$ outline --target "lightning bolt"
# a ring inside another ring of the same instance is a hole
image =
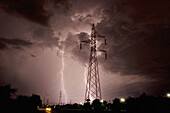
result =
[[[84,91],[86,91],[87,79],[87,73],[88,69],[87,68],[87,64],[85,64],[84,73]]]
[[[62,63],[61,74],[61,90],[63,94],[65,104],[66,102],[67,104],[67,96],[64,83],[64,66],[65,68],[64,59],[64,51],[61,51],[61,59]]]
[[[86,91],[87,79],[87,70],[88,72],[87,68],[87,64],[85,64],[84,71],[84,91]]]
[[[84,75],[84,84],[86,89],[87,79],[87,70],[88,72],[87,68],[87,64],[85,64]]]

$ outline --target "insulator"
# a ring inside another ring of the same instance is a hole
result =
[[[105,45],[107,45],[106,41],[106,37],[105,40]]]
[[[91,47],[91,53],[93,51],[93,47]]]
[[[80,49],[82,49],[82,44],[80,42]]]
[[[92,25],[92,28],[96,27],[95,26],[94,22]]]
[[[94,38],[96,38],[96,35],[94,35]]]

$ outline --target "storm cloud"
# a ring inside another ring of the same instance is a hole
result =
[[[161,1],[153,1],[156,3],[153,5],[150,4],[153,3],[149,1],[147,2],[143,2],[127,1],[125,5],[119,4],[118,6],[122,5],[118,11],[118,9],[112,10],[116,16],[113,17],[105,27],[102,32],[108,39],[108,62],[106,62],[104,67],[110,71],[119,72],[123,75],[137,75],[142,74],[140,75],[157,74],[165,74],[169,73],[168,69],[169,65],[170,67],[169,60],[170,55],[168,51],[170,47],[169,45],[170,41],[169,37],[168,15],[169,17],[168,10],[168,6],[164,3],[165,1],[159,2]],[[97,25],[100,29],[100,24],[104,24],[104,22]],[[162,69],[160,72],[156,72],[159,70],[158,68]],[[144,13],[148,10],[148,14]],[[158,15],[161,13],[161,16]]]
[[[18,46],[30,46],[33,44],[31,42],[19,39],[12,39],[0,38],[0,42],[3,46],[3,44],[6,45],[8,44]]]
[[[106,49],[108,54],[108,60],[104,60],[103,55],[99,56],[99,60],[100,64],[105,70],[105,71],[119,74],[123,76],[131,76],[129,75],[138,76],[143,76],[149,79],[154,79],[158,82],[153,83],[150,87],[158,87],[155,89],[155,93],[159,93],[160,87],[164,87],[166,83],[169,88],[168,82],[170,81],[169,75],[170,73],[169,69],[170,67],[170,59],[169,61],[170,56],[169,49],[170,51],[169,24],[169,6],[166,4],[170,1],[165,0],[161,1],[156,0],[147,1],[143,1],[125,0],[123,1],[113,1],[111,6],[107,8],[100,4],[100,5],[104,7],[100,7],[102,11],[103,17],[100,22],[96,24],[96,28],[99,33],[107,37],[107,46],[101,44],[99,48]],[[88,44],[84,46],[84,50],[82,49],[83,56],[79,57],[80,55],[75,54],[75,51],[78,51],[79,43],[82,36],[87,34],[80,33],[74,36],[69,35],[66,40],[67,46],[72,47],[68,49],[73,55],[74,57],[78,57],[80,61],[87,64],[89,55],[89,46]],[[170,90],[165,88],[163,92]],[[160,83],[162,81],[166,82],[164,84]],[[71,42],[75,39],[74,43]],[[67,41],[71,43],[69,45]]]
[[[88,63],[90,50],[88,43],[82,43],[82,49],[80,49],[80,41],[89,40],[91,33],[91,24],[95,23],[98,34],[103,35],[107,38],[107,45],[104,44],[102,39],[98,39],[99,49],[106,49],[108,57],[106,61],[103,54],[99,54],[98,58],[103,95],[103,99],[110,99],[119,96],[133,96],[140,95],[144,91],[150,94],[162,94],[169,90],[170,59],[169,18],[169,0],[150,0],[148,1],[122,0],[52,0],[0,0],[0,60],[3,61],[0,65],[0,81],[12,84],[12,86],[17,87],[22,94],[27,93],[37,92],[41,94],[42,98],[50,98],[54,104],[59,97],[61,72],[64,60],[65,67],[63,71],[67,95],[70,100],[73,96],[78,98],[73,99],[74,102],[79,102],[84,99],[83,95],[77,95],[83,92],[84,70]],[[65,55],[61,55],[62,51]]]
[[[69,8],[66,2],[66,0],[62,1],[64,0],[37,0],[39,1],[35,0],[0,0],[0,8],[4,10],[6,13],[16,16],[23,17],[33,22],[43,25],[47,26],[48,24],[49,26],[49,20],[52,15],[53,15],[52,13],[48,11],[48,8],[45,9],[46,4],[53,3],[55,8],[56,7],[59,8],[59,6],[63,8],[63,6],[66,10],[67,9]]]

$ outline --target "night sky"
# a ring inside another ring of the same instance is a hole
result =
[[[12,88],[17,88],[17,95],[31,95],[32,93],[40,95],[43,102],[48,100],[50,104],[58,104],[59,102],[60,91],[62,91],[62,102],[67,103],[84,102],[85,94],[85,87],[90,50],[88,44],[83,44],[83,49],[80,50],[79,45],[80,41],[89,39],[91,31],[91,24],[94,23],[99,34],[106,36],[107,40],[107,45],[104,44],[102,39],[98,39],[98,49],[101,48],[107,50],[108,58],[106,61],[104,58],[104,54],[98,53],[99,72],[100,76],[102,94],[102,98],[109,101],[117,97],[133,97],[141,95],[144,92],[149,95],[164,95],[170,91],[170,20],[170,1],[168,0],[0,0],[0,85],[10,84]]]

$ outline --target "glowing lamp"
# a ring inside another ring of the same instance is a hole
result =
[[[102,103],[105,101],[101,100],[99,101]]]
[[[170,93],[167,93],[167,95],[166,95],[169,99],[170,97]]]
[[[123,102],[121,103],[125,102],[125,98],[120,98],[120,102]]]
[[[48,111],[51,111],[51,108],[48,107],[44,110]]]
[[[81,103],[80,101],[80,105],[83,105],[82,101]]]

